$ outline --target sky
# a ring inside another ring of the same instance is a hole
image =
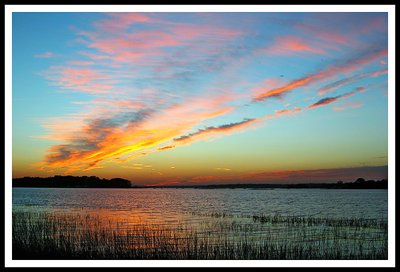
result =
[[[120,177],[141,185],[183,185],[229,183],[288,183],[353,181],[357,178],[376,179],[387,178],[388,152],[388,36],[387,13],[325,13],[268,12],[234,13],[156,12],[136,13],[38,12],[34,13],[14,12],[12,18],[12,157],[13,177],[67,175],[109,178]]]

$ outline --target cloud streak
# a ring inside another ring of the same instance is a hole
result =
[[[383,70],[372,71],[372,72],[358,74],[351,77],[345,78],[334,82],[324,86],[319,89],[318,92],[320,95],[328,93],[347,85],[352,83],[357,82],[363,79],[371,77],[376,77],[387,74],[388,70],[387,69],[383,69]]]
[[[223,132],[226,133],[238,130],[247,127],[256,121],[256,119],[246,119],[240,122],[226,124],[219,126],[216,127],[212,126],[201,129],[193,133],[187,134],[174,139],[175,142],[183,142],[185,143],[193,141],[193,139],[198,139],[204,137],[204,135],[208,135],[212,134],[221,133]]]
[[[53,58],[57,56],[55,53],[48,51],[46,52],[42,52],[44,53],[34,55],[35,58]]]
[[[354,92],[349,92],[344,94],[333,97],[328,97],[321,99],[315,103],[311,105],[308,106],[309,109],[327,105],[332,103],[340,99],[349,97],[355,94],[356,92],[352,91]]]
[[[328,53],[319,46],[314,45],[299,37],[295,36],[282,36],[277,38],[275,42],[263,50],[261,51],[267,54],[278,55],[287,55],[303,53],[307,53],[324,55]]]

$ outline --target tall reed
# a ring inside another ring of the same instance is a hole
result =
[[[138,222],[134,224],[127,221],[114,221],[91,215],[38,213],[32,212],[13,212],[13,259],[168,259],[266,259],[278,259],[282,260],[303,259],[387,259],[388,254],[387,241],[387,223],[374,220],[356,219],[339,219],[256,215],[249,217],[237,217],[229,215],[201,215],[202,220],[196,225],[183,224],[181,223],[169,226],[151,224],[147,222]]]

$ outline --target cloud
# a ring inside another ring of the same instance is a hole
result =
[[[226,124],[219,126],[215,127],[213,126],[207,127],[203,129],[200,129],[196,132],[181,136],[177,138],[173,138],[175,142],[182,142],[186,143],[192,141],[197,138],[197,139],[202,137],[206,135],[224,132],[230,132],[245,128],[255,121],[257,119],[246,119],[240,122]]]
[[[121,31],[126,29],[132,25],[136,24],[149,23],[153,21],[149,16],[144,13],[138,13],[132,12],[126,13],[120,12],[122,13],[107,13],[108,18],[95,22],[94,25],[101,31],[112,32],[117,31]]]
[[[130,65],[140,63],[141,66],[145,65],[151,67],[161,67],[168,66],[171,71],[173,66],[169,64],[169,57],[175,53],[170,49],[180,49],[176,53],[181,54],[187,54],[186,58],[179,58],[179,60],[192,63],[192,66],[200,62],[200,59],[208,59],[210,54],[214,51],[214,58],[218,58],[221,53],[216,48],[231,40],[233,40],[243,34],[240,31],[222,26],[217,24],[211,25],[206,22],[202,25],[178,22],[162,19],[162,15],[156,19],[145,13],[109,13],[107,18],[94,23],[97,29],[91,32],[85,31],[79,31],[78,34],[85,39],[85,43],[87,47],[96,51],[95,53],[90,53],[91,60],[98,59],[111,61],[113,66],[120,65]],[[139,24],[145,25],[147,27],[134,30],[130,27]],[[201,42],[206,39],[207,43]]]
[[[332,91],[342,87],[351,83],[359,81],[365,78],[376,77],[389,73],[388,72],[387,68],[382,70],[374,71],[371,72],[358,74],[350,77],[339,80],[324,86],[319,89],[318,92],[320,95],[325,94]]]
[[[273,119],[284,115],[297,113],[301,111],[301,108],[294,108],[290,110],[285,109],[276,111],[275,114],[269,115],[264,116],[259,118],[245,119],[243,121],[226,124],[221,125],[216,127],[212,126],[200,129],[195,132],[180,136],[181,137],[174,138],[174,142],[178,144],[186,144],[194,142],[200,140],[205,140],[215,136],[221,135],[225,135],[229,134],[249,128],[261,123],[263,121]]]
[[[288,55],[302,53],[308,53],[324,55],[327,54],[325,50],[321,49],[321,46],[315,46],[310,43],[309,40],[307,41],[299,37],[293,36],[282,36],[277,38],[275,42],[266,48],[262,50],[264,53],[278,55]]]
[[[359,92],[363,92],[367,90],[367,88],[363,86],[360,86],[356,87],[356,90]]]
[[[262,101],[270,97],[280,97],[288,92],[301,87],[306,86],[312,83],[319,81],[323,81],[328,79],[334,76],[345,73],[349,73],[359,69],[366,65],[383,57],[387,55],[387,48],[382,50],[376,50],[365,53],[358,57],[351,59],[347,60],[342,63],[338,63],[334,66],[330,66],[315,73],[311,74],[299,79],[293,81],[281,87],[267,90],[260,94],[256,96],[253,100],[256,102]]]
[[[69,61],[68,64],[78,66],[86,66],[93,65],[96,63],[92,61]]]
[[[52,66],[45,74],[46,77],[53,82],[53,84],[62,88],[74,91],[78,91],[90,93],[105,93],[109,92],[113,89],[114,85],[118,80],[114,79],[110,74],[104,71],[98,69],[84,68],[77,68],[65,66]]]
[[[347,35],[331,29],[330,26],[326,26],[301,23],[294,23],[294,27],[304,32],[307,36],[311,36],[315,39],[318,39],[325,42],[324,45],[328,47],[333,46],[343,46],[354,45],[355,42],[354,35]]]
[[[169,145],[165,146],[157,148],[157,150],[162,151],[160,150],[165,150],[174,148],[176,146],[172,145]]]
[[[93,110],[91,114],[85,114],[81,117],[71,118],[68,131],[61,123],[56,123],[55,119],[52,125],[46,125],[53,132],[47,138],[55,138],[64,142],[59,145],[55,145],[50,148],[45,161],[40,167],[42,169],[63,168],[73,171],[90,168],[106,161],[112,160],[116,163],[122,163],[140,156],[174,147],[170,145],[157,147],[170,141],[204,121],[230,112],[234,108],[225,106],[228,96],[220,94],[212,97],[206,97],[191,100],[165,107],[151,109],[130,107],[132,101],[127,100],[116,100],[115,106],[109,105],[108,109],[104,110],[105,101],[97,99],[95,104],[102,105],[97,111]]]
[[[230,171],[233,169],[227,168],[215,168],[216,170],[221,171]]]
[[[356,103],[346,103],[341,106],[338,106],[331,108],[336,111],[341,111],[352,108],[359,108],[363,106],[365,104],[358,102],[354,102]]]
[[[276,115],[283,115],[289,113],[290,111],[286,109],[282,109],[284,110],[280,110],[276,111]]]
[[[345,98],[349,97],[355,94],[357,92],[356,91],[350,92],[344,94],[333,97],[328,97],[321,99],[315,103],[307,107],[311,109],[312,108],[323,106],[330,104],[338,100],[338,99]]]
[[[34,55],[35,58],[53,58],[57,56],[55,53],[48,51],[40,54]]]
[[[184,104],[174,105],[162,110],[149,109],[118,111],[105,111],[102,118],[94,118],[96,114],[90,116],[84,115],[87,119],[72,119],[69,131],[64,131],[64,122],[47,126],[56,132],[48,136],[64,141],[64,143],[50,147],[45,160],[39,167],[43,170],[51,170],[55,168],[62,168],[69,172],[99,168],[101,163],[112,160],[116,163],[122,163],[138,157],[156,152],[174,148],[218,136],[222,136],[253,127],[265,120],[269,120],[274,118],[299,112],[301,108],[286,109],[280,110],[271,115],[215,126],[209,126],[188,134],[183,134],[205,120],[226,114],[231,111],[232,107],[223,107],[226,97],[219,95],[217,99],[193,100]],[[81,125],[72,125],[79,120]]]

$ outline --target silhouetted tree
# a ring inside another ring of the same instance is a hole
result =
[[[363,178],[359,178],[354,182],[359,184],[360,183],[364,183],[365,181],[365,179]]]

